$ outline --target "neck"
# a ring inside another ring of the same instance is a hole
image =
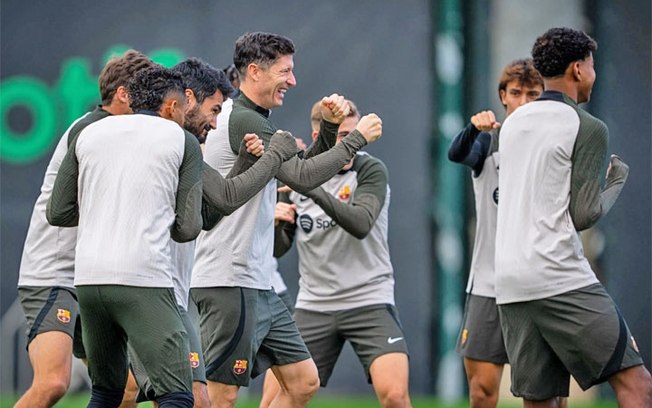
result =
[[[252,85],[246,81],[242,81],[240,87],[240,92],[241,92],[250,100],[257,105],[266,109],[270,109],[270,108],[263,105],[262,102],[261,98],[257,97]]]
[[[574,82],[570,83],[565,76],[560,78],[544,78],[545,91],[555,91],[560,92],[565,94],[577,103],[578,101],[578,93],[577,89],[574,85]]]
[[[129,113],[130,112],[128,107],[125,108],[124,104],[120,103],[113,102],[107,105],[101,105],[101,108],[106,111],[113,115],[117,115]]]

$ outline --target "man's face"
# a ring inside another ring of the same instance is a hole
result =
[[[259,104],[263,107],[269,109],[283,105],[285,94],[288,89],[296,85],[296,80],[293,73],[294,64],[292,55],[285,55],[280,57],[270,66],[266,69],[261,67],[261,71],[259,83],[257,89]]]
[[[534,86],[521,83],[519,80],[513,80],[507,84],[506,89],[500,91],[500,96],[502,104],[506,107],[506,116],[508,116],[519,107],[538,98],[543,91],[543,87],[540,85],[534,85]]]
[[[359,117],[355,116],[351,116],[344,119],[344,121],[339,125],[337,134],[336,143],[338,143],[346,136],[355,129],[357,124],[359,121]],[[345,171],[350,169],[353,165],[353,159],[341,169]]]
[[[578,103],[589,102],[592,90],[596,77],[594,66],[594,61],[591,53],[587,58],[579,62],[579,67],[581,75],[580,80],[578,86]]]
[[[197,103],[194,95],[189,96],[190,101],[188,104],[186,112],[185,129],[197,137],[205,137],[210,130],[216,128],[216,118],[222,109],[222,105],[224,101],[224,97],[219,88],[214,94],[204,99],[201,103]]]

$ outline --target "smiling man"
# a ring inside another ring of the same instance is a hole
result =
[[[238,388],[249,384],[249,380],[271,367],[282,385],[282,390],[271,405],[281,407],[304,407],[317,389],[319,382],[315,365],[285,305],[271,288],[272,260],[274,237],[274,212],[276,201],[276,181],[270,181],[264,189],[243,206],[198,239],[190,296],[198,307],[210,398],[213,407],[231,407],[235,405]],[[232,169],[245,133],[254,132],[267,144],[277,129],[269,119],[270,109],[282,106],[287,91],[296,84],[293,69],[294,44],[288,38],[274,34],[257,32],[244,34],[236,41],[234,62],[241,76],[240,96],[231,103],[226,102],[218,119],[216,132],[208,135],[205,151],[205,161],[226,175]],[[297,155],[282,165],[276,177],[297,191],[311,190],[331,178],[365,145],[379,138],[382,131],[381,119],[374,114],[365,116],[355,130],[334,147],[338,125],[349,111],[343,97],[334,94],[323,99],[324,120],[322,126],[324,143],[314,144],[304,157],[315,156],[307,160]]]

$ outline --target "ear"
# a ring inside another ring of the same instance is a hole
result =
[[[188,89],[185,90],[185,93],[188,105],[190,107],[194,106],[195,103],[197,103],[197,100],[193,90],[188,88]]]
[[[579,83],[582,79],[582,72],[581,61],[576,61],[572,63],[571,64],[572,74],[574,79]]]
[[[254,63],[250,63],[247,67],[247,78],[251,78],[254,81],[258,81],[260,78],[261,69],[259,65]]]
[[[501,102],[503,106],[504,107],[508,106],[507,105],[506,98],[506,90],[502,89],[499,90],[499,95]]]
[[[313,141],[316,141],[318,137],[319,133],[319,130],[313,130],[311,134],[311,137]]]
[[[177,108],[177,100],[174,98],[168,98],[163,101],[160,112],[161,117],[165,118],[166,119],[172,119],[176,108]]]
[[[125,86],[119,86],[116,91],[115,96],[120,103],[127,105],[129,105],[129,97],[128,92]]]

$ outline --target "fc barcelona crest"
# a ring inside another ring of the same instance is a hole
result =
[[[190,354],[189,355],[191,368],[198,368],[200,364],[198,352],[190,352]]]
[[[69,323],[71,319],[71,315],[69,310],[59,308],[57,311],[57,319],[61,322],[65,324]]]
[[[233,371],[236,375],[240,375],[246,372],[247,368],[247,365],[248,361],[246,360],[235,360],[235,363],[233,367]]]

